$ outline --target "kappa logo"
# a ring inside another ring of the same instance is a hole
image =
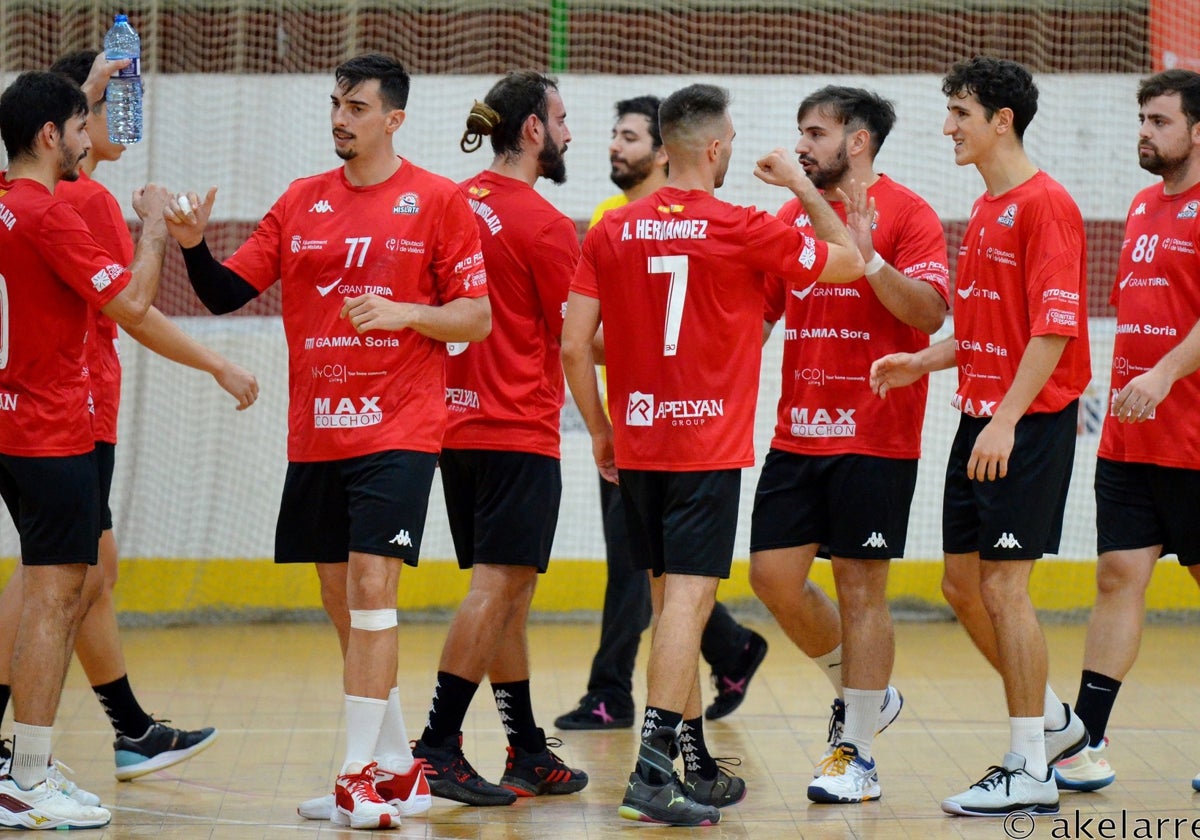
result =
[[[633,427],[649,427],[653,425],[655,395],[636,391],[630,393],[627,406],[626,419],[626,425]]]
[[[322,214],[335,212],[329,201],[324,199],[320,199],[310,208],[309,212]]]
[[[1134,210],[1130,216],[1138,216],[1146,214],[1146,206],[1144,202],[1140,202]]]
[[[1012,532],[1003,532],[993,547],[998,548],[1006,549],[1023,548]]]
[[[1005,227],[1012,228],[1015,223],[1015,219],[1018,209],[1016,204],[1012,203],[1007,206],[1002,214],[998,217],[997,222]]]
[[[791,294],[800,300],[805,300],[817,285],[815,281],[803,290],[795,289],[791,289]]]
[[[343,277],[339,277],[329,285],[325,286],[317,285],[316,288],[321,297],[325,297],[341,283]]]
[[[862,545],[862,547],[883,548],[888,547],[885,539],[881,533],[873,531],[867,539]]]
[[[970,285],[964,288],[960,288],[956,290],[957,294],[963,299],[965,300],[969,298],[975,286],[975,280]]]
[[[410,534],[408,530],[401,529],[388,543],[403,547],[410,547],[413,545]]]

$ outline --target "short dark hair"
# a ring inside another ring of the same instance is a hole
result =
[[[70,78],[77,84],[82,86],[86,82],[99,51],[90,49],[83,49],[66,54],[55,61],[50,67],[50,71],[62,74]],[[98,113],[106,98],[106,91],[101,94],[99,100],[92,104],[92,113]]]
[[[403,110],[406,106],[410,88],[410,77],[404,66],[398,61],[388,56],[378,53],[366,53],[354,57],[344,62],[335,69],[335,78],[341,89],[352,90],[368,80],[378,80],[381,98],[386,108]]]
[[[658,149],[662,144],[662,140],[659,123],[659,110],[663,101],[658,97],[651,95],[644,95],[618,101],[615,106],[616,115],[618,120],[629,114],[637,114],[645,116],[648,121],[653,148]]]
[[[694,84],[674,92],[664,100],[659,110],[660,131],[665,139],[673,141],[690,132],[700,125],[722,117],[727,113],[730,97],[727,90],[713,85],[705,84]]]
[[[1037,111],[1038,90],[1028,70],[1017,62],[986,56],[978,56],[956,63],[943,79],[942,91],[947,98],[972,93],[984,108],[986,118],[990,121],[996,112],[1002,108],[1009,108],[1013,114],[1013,126],[1018,139],[1023,139],[1024,132]]]
[[[532,70],[517,70],[506,73],[486,94],[484,101],[485,108],[473,107],[469,116],[461,145],[464,149],[473,150],[479,147],[483,135],[489,136],[495,155],[514,156],[520,154],[522,129],[529,116],[536,116],[544,124],[548,124],[547,94],[552,90],[557,91],[557,79]]]
[[[53,123],[61,134],[72,117],[86,117],[88,113],[87,99],[79,85],[61,74],[45,71],[29,71],[19,75],[0,97],[0,135],[10,162],[33,152],[37,135],[47,123]]]
[[[1141,80],[1137,94],[1138,106],[1143,106],[1151,99],[1168,94],[1176,94],[1180,96],[1181,108],[1187,120],[1187,125],[1190,130],[1200,119],[1200,73],[1182,69],[1173,69],[1164,71]]]
[[[894,103],[873,92],[859,88],[829,85],[812,93],[800,103],[797,113],[797,123],[801,121],[806,114],[815,109],[825,116],[837,119],[843,126],[856,130],[865,127],[871,138],[871,156],[876,155],[894,126],[896,119]]]

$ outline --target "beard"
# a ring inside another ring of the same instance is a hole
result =
[[[548,131],[543,146],[538,156],[539,169],[540,175],[559,185],[565,183],[567,177],[564,156],[566,149],[565,144],[562,148],[556,147]]]
[[[618,170],[614,164],[610,177],[611,181],[622,191],[627,191],[637,186],[647,179],[653,171],[655,154],[652,152],[640,160],[634,161],[625,161],[625,170]]]
[[[79,176],[79,165],[86,156],[86,152],[75,156],[67,146],[64,141],[60,139],[58,149],[60,157],[59,172],[61,181],[73,182],[78,180]]]
[[[1173,157],[1165,156],[1158,150],[1152,147],[1139,147],[1139,164],[1141,168],[1155,175],[1162,176],[1170,174],[1186,164],[1189,156],[1185,155]],[[1150,152],[1149,156],[1141,154],[1142,148],[1147,148]]]
[[[849,165],[845,141],[843,142],[835,158],[825,165],[818,164],[812,157],[801,157],[801,163],[807,162],[815,164],[817,168],[811,171],[806,170],[809,180],[819,189],[825,190],[830,184],[839,182],[848,171]]]

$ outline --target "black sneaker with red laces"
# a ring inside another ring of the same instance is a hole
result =
[[[508,754],[504,773],[500,780],[501,785],[520,797],[567,794],[581,790],[588,784],[588,777],[585,772],[567,766],[550,748],[563,746],[559,738],[546,739],[546,748],[539,752],[528,752],[518,747],[507,746]]]
[[[447,736],[441,744],[430,744],[422,740],[414,742],[412,748],[415,759],[422,762],[426,779],[432,795],[474,806],[497,806],[514,804],[517,797],[515,793],[487,781],[469,764],[462,751],[462,733]]]

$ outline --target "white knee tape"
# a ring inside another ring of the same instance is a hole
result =
[[[377,610],[350,610],[350,625],[352,629],[375,631],[387,630],[396,627],[398,623],[396,609],[379,609]]]

